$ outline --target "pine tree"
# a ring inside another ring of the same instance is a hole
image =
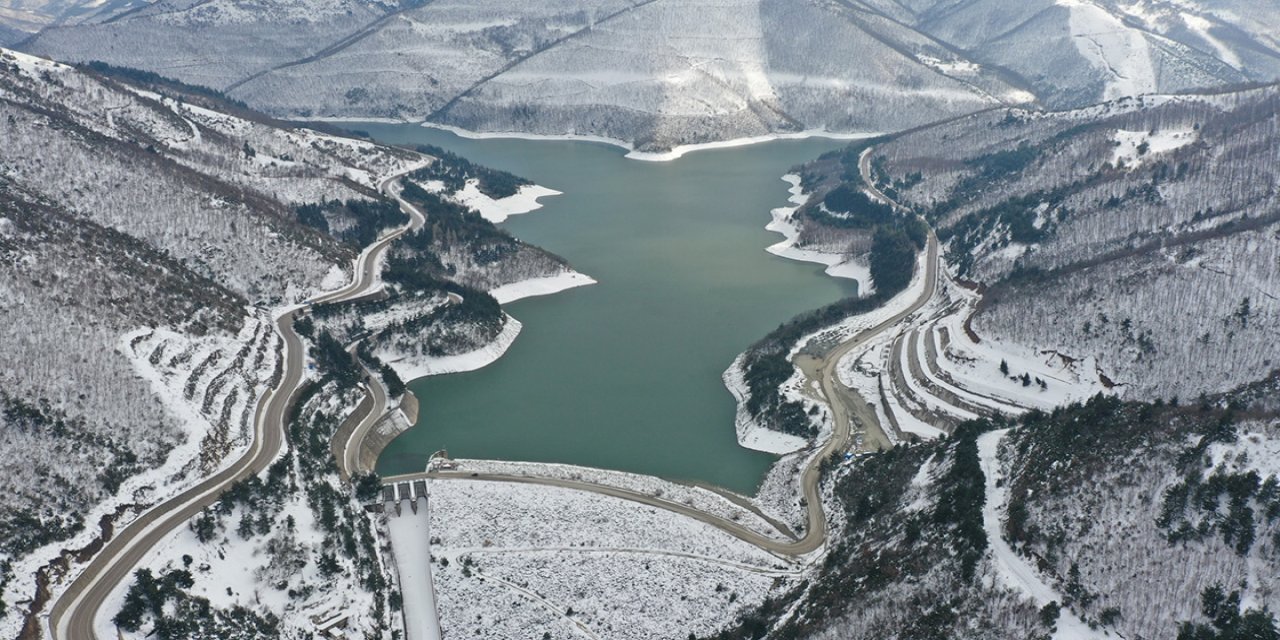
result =
[[[237,531],[238,535],[242,538],[248,540],[254,535],[254,522],[250,513],[246,510],[242,516]]]

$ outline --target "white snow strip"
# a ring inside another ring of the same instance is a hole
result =
[[[980,465],[985,477],[986,498],[982,514],[984,528],[991,546],[993,561],[998,577],[1008,587],[1022,592],[1038,606],[1043,606],[1051,602],[1063,603],[1065,599],[1043,581],[1034,568],[1013,550],[1003,537],[1002,522],[1008,496],[1008,486],[1002,482],[1002,470],[998,456],[999,444],[1009,430],[1005,429],[982,434],[977,441]],[[1106,634],[1093,631],[1072,612],[1064,607],[1057,622],[1054,638],[1060,640],[1088,638],[1106,638]]]
[[[488,292],[501,304],[506,304],[526,298],[553,294],[573,288],[594,284],[598,281],[586,275],[573,271],[569,271],[552,276],[533,278],[498,287]]]
[[[508,217],[540,209],[543,205],[538,202],[538,198],[559,195],[563,192],[536,185],[522,185],[515,195],[496,200],[480,191],[477,180],[469,179],[462,190],[451,195],[452,199],[479,212],[483,218],[495,224],[504,222]]]
[[[636,151],[633,144],[617,139],[600,136],[573,134],[534,134],[518,132],[476,132],[449,125],[427,122],[423,122],[420,126],[447,131],[464,138],[473,139],[513,139],[547,141],[571,141],[603,143],[627,150],[626,158],[644,161],[663,162],[675,160],[689,153],[702,150],[731,148],[779,140],[822,138],[838,140],[852,140],[870,138],[883,134],[878,132],[844,133],[816,129],[792,133],[773,134],[722,141],[675,146],[671,151],[659,152]]]

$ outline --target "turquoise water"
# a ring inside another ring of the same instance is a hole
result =
[[[711,483],[752,494],[775,457],[739,447],[733,430],[734,403],[720,376],[737,355],[784,320],[854,292],[853,284],[824,276],[821,266],[780,259],[763,251],[782,237],[764,230],[771,209],[786,204],[788,186],[779,178],[790,169],[844,143],[822,139],[781,141],[730,149],[697,151],[673,162],[655,163],[625,159],[622,149],[586,142],[463,139],[446,132],[414,126],[354,124],[385,143],[430,143],[565,193],[545,200],[543,209],[509,219],[504,226],[517,237],[561,255],[600,284],[509,304],[505,309],[525,326],[506,356],[480,371],[417,380],[410,384],[422,404],[418,425],[395,440],[382,454],[377,469],[383,475],[421,470],[429,453],[444,447],[455,457],[562,462]]]

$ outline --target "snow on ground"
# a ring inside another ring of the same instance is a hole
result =
[[[738,356],[722,376],[723,383],[736,400],[735,428],[739,444],[745,448],[780,455],[797,452],[808,446],[808,441],[801,437],[772,430],[757,423],[746,409],[748,389],[743,377],[743,355]]]
[[[389,364],[403,380],[410,380],[433,375],[473,371],[491,364],[504,354],[517,337],[522,327],[519,321],[507,314],[502,331],[491,341],[482,347],[466,353],[441,356],[413,355],[380,348],[376,351],[380,359]],[[529,297],[554,294],[572,288],[594,284],[596,280],[570,269],[553,276],[532,278],[496,287],[489,292],[499,303],[505,304]],[[373,317],[366,319],[366,325],[371,327],[395,321],[397,314],[421,314],[422,308],[407,308],[388,313],[387,317]]]
[[[1244,69],[1244,64],[1239,55],[1229,46],[1211,33],[1211,29],[1214,25],[1204,17],[1192,13],[1182,12],[1181,17],[1186,26],[1197,34],[1215,50],[1218,58],[1235,69]]]
[[[321,292],[325,292],[336,291],[349,283],[350,278],[345,270],[339,265],[336,264],[331,266],[322,281],[319,287]]]
[[[869,268],[858,259],[851,259],[844,255],[800,248],[796,246],[801,231],[792,220],[793,214],[808,201],[810,195],[803,192],[800,176],[792,174],[783,175],[782,180],[791,185],[789,201],[795,206],[775,208],[771,211],[772,221],[766,226],[767,230],[782,234],[785,239],[765,249],[771,254],[798,261],[819,263],[827,266],[826,274],[833,277],[853,279],[858,282],[860,295],[870,295],[873,291]]]
[[[1157,90],[1156,73],[1149,45],[1143,32],[1126,26],[1119,18],[1087,0],[1056,0],[1055,4],[1067,8],[1070,13],[1068,22],[1071,35],[1078,51],[1096,69],[1110,77],[1103,95],[1103,100],[1113,100],[1121,97],[1153,93]]]
[[[909,363],[909,350],[905,345],[900,351],[900,361],[895,364],[903,370],[903,378],[907,387],[904,391],[911,397],[923,402],[928,410],[944,415],[949,414],[955,416],[961,420],[977,419],[979,415],[967,409],[953,405],[937,395],[922,381],[917,379],[912,373]]]
[[[190,596],[206,598],[215,609],[226,610],[239,605],[263,616],[271,615],[281,619],[283,637],[300,637],[315,630],[315,624],[339,614],[348,614],[347,630],[371,630],[381,623],[374,615],[373,595],[364,588],[355,588],[358,558],[351,558],[342,553],[334,554],[346,575],[324,575],[316,561],[319,555],[332,551],[315,510],[310,506],[308,492],[300,489],[285,492],[277,508],[265,506],[250,512],[242,503],[221,518],[212,541],[201,543],[191,523],[180,527],[147,552],[136,568],[148,568],[157,576],[172,570],[185,569],[191,572],[195,586],[185,590]],[[117,585],[105,600],[95,623],[99,638],[116,638],[118,633],[111,619],[120,610],[133,579],[128,579]],[[355,395],[328,397],[319,410],[332,415],[345,415],[354,409]],[[291,486],[318,479],[300,477],[296,464],[283,484]],[[338,495],[347,495],[335,476],[318,478]],[[237,530],[246,514],[254,519],[253,531],[247,536]],[[146,637],[146,626],[137,634],[120,633],[121,640],[141,640]],[[367,533],[376,537],[381,532],[371,525]],[[213,506],[205,513],[215,513]]]
[[[402,597],[406,605],[403,609],[404,621],[407,640],[440,640],[441,635],[431,572],[432,568],[429,549],[430,529],[430,506],[425,496],[418,496],[415,510],[406,501],[402,501],[400,514],[388,513],[386,526],[391,543]]]
[[[227,528],[219,534],[219,539],[207,544],[200,542],[191,527],[181,527],[150,550],[137,567],[149,568],[158,576],[168,571],[186,568],[193,574],[194,586],[186,591],[193,596],[207,598],[213,607],[225,610],[237,606],[243,606],[260,614],[290,612],[283,620],[285,628],[312,631],[307,622],[329,618],[339,613],[350,614],[349,628],[373,628],[376,624],[370,613],[372,606],[372,596],[363,590],[339,588],[342,583],[321,574],[312,558],[325,550],[325,538],[303,493],[297,493],[272,520],[272,531],[244,539],[235,530],[245,509],[242,505],[224,519]],[[132,580],[120,582],[106,600],[95,623],[99,638],[117,638],[117,630],[111,618],[120,610]],[[141,633],[119,635],[122,640],[144,639],[146,626]]]
[[[797,489],[800,485],[800,477],[809,457],[800,453],[783,456],[769,468],[752,501],[767,513],[773,514],[790,527],[793,532],[802,533],[807,520],[807,509],[802,503],[802,498]]]
[[[538,134],[513,131],[489,132],[472,131],[454,126],[424,121],[420,126],[447,131],[466,139],[515,139],[528,140],[593,142],[611,145],[628,151],[625,157],[636,160],[656,162],[669,162],[696,151],[739,147],[779,140],[822,138],[837,140],[855,140],[875,137],[883,133],[841,133],[815,129],[800,132],[773,134],[697,144],[679,145],[666,152],[638,152],[632,144],[618,139],[601,136],[577,134]]]
[[[1064,603],[1065,599],[1048,585],[1028,562],[1015,553],[1003,536],[1003,521],[1008,495],[1008,487],[1002,481],[1003,473],[998,454],[1001,441],[1009,429],[987,432],[978,438],[979,461],[985,478],[986,498],[983,510],[983,526],[990,544],[993,560],[997,574],[1005,586],[1021,592],[1041,607],[1051,602]],[[1073,640],[1108,637],[1106,633],[1093,631],[1065,606],[1061,611],[1054,638],[1060,640]]]
[[[826,138],[836,140],[855,140],[875,137],[881,133],[839,133],[818,129],[813,129],[794,133],[773,134],[741,138],[715,142],[679,145],[666,152],[642,152],[633,150],[625,157],[638,160],[662,162],[675,160],[689,153],[703,150],[731,148],[774,141],[815,138]]]
[[[248,444],[247,440],[234,438],[219,458],[209,458],[202,445],[206,436],[214,430],[199,404],[219,371],[211,366],[205,376],[196,375],[195,368],[216,353],[228,361],[249,341],[262,338],[258,333],[265,323],[259,318],[249,318],[238,336],[194,338],[163,329],[140,329],[121,335],[116,349],[133,364],[136,374],[150,385],[167,411],[186,434],[184,441],[170,451],[162,466],[134,475],[123,482],[115,495],[84,514],[85,523],[94,523],[130,504],[138,507],[123,512],[114,525],[117,530],[138,517],[149,507],[178,494],[203,477],[202,465],[209,473],[215,473],[239,457]],[[90,525],[72,538],[47,545],[13,561],[12,575],[25,577],[11,582],[3,595],[6,602],[18,602],[30,597],[30,584],[25,579],[66,549],[82,549],[100,534],[98,527]],[[263,388],[274,367],[274,341],[263,353],[264,358],[259,378]],[[161,342],[169,345],[172,358],[160,359],[155,365],[150,362],[151,351],[140,350]],[[21,616],[5,616],[5,626],[0,628],[6,635],[17,636]],[[72,566],[63,583],[51,585],[56,595],[82,570],[83,566]],[[185,380],[197,378],[190,401],[184,394]]]
[[[452,199],[479,212],[483,218],[497,224],[505,221],[509,216],[521,214],[536,210],[544,206],[537,200],[542,197],[561,195],[562,192],[537,185],[522,185],[516,194],[502,199],[495,199],[481,192],[476,179],[469,179],[462,190],[451,195]]]
[[[945,436],[945,432],[932,425],[918,419],[903,406],[894,391],[889,376],[889,358],[893,338],[892,334],[885,334],[867,343],[855,356],[843,359],[836,372],[842,384],[856,392],[872,405],[887,436],[896,441],[903,433],[912,434],[922,438],[933,438]],[[895,421],[898,433],[893,433],[891,426]],[[889,417],[889,411],[894,416],[892,421]],[[880,393],[883,384],[884,394]]]
[[[1280,441],[1274,433],[1258,432],[1257,429],[1266,429],[1264,425],[1255,424],[1245,426],[1235,441],[1230,443],[1216,442],[1210,446],[1207,452],[1213,468],[1221,466],[1235,473],[1247,473],[1254,470],[1263,480],[1271,476],[1280,476]]]
[[[462,354],[439,356],[415,355],[411,356],[380,350],[376,352],[379,358],[393,368],[402,380],[412,380],[433,375],[474,371],[491,364],[504,354],[517,337],[522,327],[521,323],[508,315],[502,330],[493,341],[478,349]]]
[[[526,298],[554,294],[566,290],[577,287],[595,284],[596,280],[586,275],[573,271],[567,271],[556,275],[529,279],[497,287],[488,292],[501,304],[505,304]]]
[[[798,568],[703,523],[661,509],[599,495],[547,486],[449,479],[429,481],[434,531],[432,543],[442,628],[450,637],[522,638],[582,636],[598,638],[681,638],[690,634],[709,635],[770,595],[778,595],[801,578]]]
[[[1111,163],[1116,166],[1122,165],[1131,169],[1135,168],[1151,157],[1181,148],[1197,141],[1197,132],[1192,129],[1172,129],[1151,132],[1145,131],[1137,131],[1117,130],[1113,139],[1116,146],[1112,154]]]
[[[771,524],[754,512],[727,499],[719,493],[701,487],[668,481],[657,477],[618,471],[564,464],[461,459],[455,461],[461,471],[558,479],[586,482],[598,485],[622,488],[692,507],[766,535],[780,539],[784,539]]]
[[[1077,401],[1108,391],[1100,380],[1098,368],[1093,357],[1078,361],[1068,355],[1040,351],[996,340],[988,336],[981,337],[981,342],[974,342],[964,328],[964,314],[954,314],[940,320],[936,326],[945,329],[949,342],[943,350],[941,332],[930,331],[939,355],[936,362],[940,370],[948,374],[963,388],[976,393],[1027,407],[1047,409]],[[1046,386],[1043,390],[1037,385],[1025,386],[1014,378],[1023,374],[1046,381]],[[1008,377],[1000,371],[1000,362],[1007,362],[1009,369]]]

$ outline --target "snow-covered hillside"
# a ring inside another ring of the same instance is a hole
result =
[[[276,115],[427,120],[471,130],[604,136],[629,142],[644,150],[666,150],[678,145],[798,131],[880,132],[898,130],[994,106],[1038,101],[1052,107],[1077,106],[1105,99],[1280,77],[1280,47],[1273,36],[1277,8],[1272,1],[1240,8],[1233,1],[1147,0],[994,0],[830,3],[813,0],[607,0],[541,0],[525,3],[448,0],[427,3],[344,0],[215,0],[197,3],[163,0],[111,20],[89,20],[51,27],[23,46],[33,52],[68,60],[104,60],[220,89]]]
[[[1199,637],[1230,638],[1231,629],[1252,629],[1245,637],[1276,637],[1276,544],[1280,542],[1280,477],[1273,457],[1277,449],[1277,418],[1249,393],[1232,393],[1186,407],[1126,402],[1103,396],[1012,421],[980,420],[962,425],[949,439],[897,447],[893,451],[828,467],[834,534],[826,560],[806,574],[807,581],[745,613],[728,629],[701,637],[725,640],[744,637],[829,639],[890,638],[1058,639]],[[1178,635],[1183,624],[1205,626],[1201,635]]]
[[[430,156],[283,125],[203,91],[111,69],[77,69],[0,48],[0,288],[0,426],[5,490],[0,512],[0,635],[37,625],[49,602],[110,534],[145,510],[235,460],[249,444],[260,397],[279,380],[281,345],[274,322],[280,309],[347,282],[355,250],[407,218],[380,190],[389,178],[432,165]],[[449,189],[426,208],[436,239],[382,265],[399,282],[451,275],[491,287],[570,273],[563,261],[505,236],[475,214],[472,224],[446,217],[461,196]],[[326,482],[328,500],[337,494],[338,482],[326,435],[301,482]],[[350,390],[315,391],[307,397],[325,405],[323,425],[332,431],[351,408]],[[272,503],[294,517],[304,529],[307,501]],[[382,328],[403,321],[393,303],[369,322]],[[437,319],[441,329],[474,321],[476,313]],[[384,615],[351,621],[363,629],[386,625]],[[287,627],[308,622],[273,612]],[[353,584],[357,579],[354,558],[343,566]],[[472,166],[492,181],[515,180]],[[359,580],[373,580],[371,570],[361,565]],[[317,606],[342,606],[321,597]]]
[[[1130,397],[1187,397],[1225,391],[1258,379],[1280,367],[1280,352],[1274,346],[1280,266],[1274,157],[1280,152],[1276,115],[1280,92],[1267,88],[1232,93],[1126,99],[1077,110],[1050,114],[1013,109],[996,110],[884,140],[859,144],[808,165],[800,172],[815,195],[803,210],[801,235],[821,250],[824,227],[841,220],[814,210],[838,188],[861,189],[856,163],[865,149],[871,147],[870,166],[880,188],[928,217],[947,246],[946,257],[952,275],[988,287],[968,330],[1037,353],[1054,354],[1080,363],[1094,357],[1107,378],[1103,383]]]

